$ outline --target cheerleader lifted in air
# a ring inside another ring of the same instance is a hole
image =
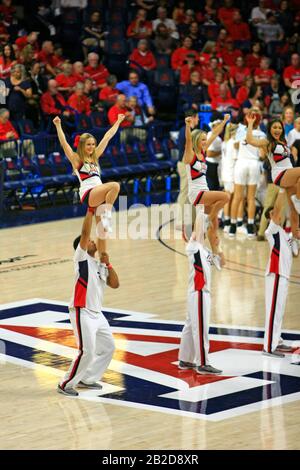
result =
[[[59,141],[67,157],[71,163],[75,173],[79,179],[80,185],[79,193],[81,202],[96,210],[96,222],[99,223],[101,215],[101,222],[105,232],[112,232],[111,223],[112,207],[118,196],[120,188],[119,183],[115,182],[102,183],[100,173],[100,169],[98,160],[104,152],[109,142],[117,132],[121,123],[125,119],[125,115],[119,114],[117,121],[114,124],[106,133],[98,145],[94,136],[88,133],[81,134],[77,141],[77,151],[74,151],[68,143],[62,128],[60,119],[57,115],[53,121],[57,131]]]
[[[186,138],[185,151],[183,157],[183,161],[186,165],[188,184],[188,196],[190,201],[196,208],[200,204],[205,206],[205,212],[207,213],[210,224],[207,230],[207,236],[211,246],[212,251],[214,255],[214,262],[220,266],[225,264],[223,255],[220,249],[217,233],[218,227],[218,213],[229,201],[229,195],[222,191],[210,191],[207,184],[206,175],[207,168],[206,161],[206,151],[212,143],[222,132],[226,124],[230,118],[230,114],[226,114],[222,122],[214,128],[209,138],[207,138],[207,133],[202,130],[191,130],[192,121],[190,117],[185,119],[186,127]],[[216,258],[220,255],[220,259]]]
[[[253,135],[253,125],[256,118],[254,114],[250,114],[246,116],[248,124],[246,139],[249,144],[263,149],[271,165],[271,170],[272,180],[274,184],[286,190],[288,196],[288,200],[291,211],[291,227],[294,239],[299,239],[299,225],[300,203],[300,167],[293,168],[291,157],[291,153],[286,141],[283,123],[279,119],[275,119],[269,122],[267,132],[267,137],[264,139],[256,139]]]

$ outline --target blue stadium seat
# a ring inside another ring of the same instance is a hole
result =
[[[34,126],[33,122],[29,119],[22,119],[18,121],[17,125],[21,136],[33,136],[37,134],[38,133]]]
[[[170,55],[166,54],[157,54],[159,53],[155,54],[155,58],[157,63],[157,69],[165,69],[170,67]]]
[[[92,121],[90,117],[84,114],[78,114],[76,117],[76,131],[79,132],[89,132],[92,128],[93,126]]]
[[[58,152],[54,152],[50,154],[49,155],[48,159],[54,171],[54,174],[58,176],[62,176],[61,181],[68,183],[75,182],[73,183],[77,182],[77,177],[73,174],[73,170],[71,165],[68,159],[63,155]]]
[[[90,114],[90,118],[92,123],[93,128],[102,128],[107,127],[108,123],[107,115],[103,112],[99,111],[94,111]]]

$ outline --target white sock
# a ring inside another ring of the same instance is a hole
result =
[[[107,218],[111,218],[112,216],[112,211],[108,209],[105,209],[104,214]]]
[[[252,219],[248,218],[248,224],[254,224],[254,219]]]
[[[235,219],[231,219],[231,224],[236,224],[237,220]]]

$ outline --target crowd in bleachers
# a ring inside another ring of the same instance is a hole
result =
[[[167,117],[183,118],[181,112],[190,107],[197,109],[203,104],[210,104],[214,110],[229,111],[241,118],[250,105],[258,106],[265,115],[279,116],[286,105],[291,105],[291,89],[300,76],[299,40],[300,0],[261,0],[252,2],[214,1],[143,1],[67,0],[55,1],[39,0],[26,2],[23,6],[10,0],[2,0],[0,7],[0,78],[5,82],[6,96],[2,106],[7,108],[13,121],[29,118],[36,129],[49,128],[49,120],[56,114],[62,114],[67,126],[74,128],[74,113],[90,114],[95,109],[104,113],[104,125],[114,121],[118,109],[124,109],[117,100],[118,94],[124,94],[127,118],[123,126],[143,124],[161,115],[162,110],[167,111]],[[135,105],[127,101],[134,96],[138,99]],[[132,69],[138,74],[128,74]]]
[[[54,134],[53,117],[58,114],[68,135],[92,128],[99,130],[113,124],[121,113],[127,115],[121,126],[121,145],[136,139],[146,144],[150,127],[158,123],[159,130],[163,121],[172,123],[168,130],[181,128],[185,110],[230,112],[233,122],[243,122],[245,113],[251,108],[258,108],[263,116],[262,125],[271,117],[283,116],[287,138],[294,125],[294,120],[300,109],[300,105],[292,101],[292,92],[300,83],[300,43],[299,38],[300,0],[258,0],[254,1],[212,0],[199,1],[145,0],[31,0],[24,2],[16,0],[0,0],[0,134],[1,148],[11,148],[10,141],[28,140],[23,147],[29,156],[37,153],[37,149],[29,143],[28,136],[38,133]]]

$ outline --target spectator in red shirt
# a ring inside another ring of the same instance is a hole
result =
[[[236,61],[237,57],[243,56],[242,52],[240,50],[235,48],[232,38],[227,38],[226,42],[225,43],[226,47],[224,51],[222,53],[222,57],[224,64],[225,67],[229,69],[231,67],[229,66],[234,66]]]
[[[185,16],[185,2],[183,1],[179,1],[175,7],[172,14],[172,18],[174,21],[176,25],[181,24],[184,22]]]
[[[117,121],[119,113],[120,114],[125,114],[126,117],[125,117],[124,121],[120,124],[120,128],[132,127],[134,121],[134,117],[127,108],[126,103],[126,96],[122,93],[117,96],[116,104],[114,105],[109,109],[108,116],[109,123],[112,125]]]
[[[99,102],[99,98],[98,97],[99,93],[99,89],[97,88],[96,84],[91,78],[87,77],[84,82],[84,96],[89,99],[91,108],[94,108],[103,111],[103,108]]]
[[[119,91],[116,87],[117,81],[117,77],[114,75],[109,75],[109,76],[106,81],[107,85],[99,91],[99,100],[101,100],[104,106],[108,108],[115,104],[118,96],[120,92]]]
[[[59,74],[55,77],[58,87],[58,91],[60,92],[66,97],[70,95],[77,81],[77,77],[72,74],[72,65],[69,63],[64,63],[62,67],[63,72]]]
[[[229,89],[227,84],[221,84],[220,86],[219,93],[219,97],[216,98],[212,100],[211,105],[212,109],[215,110],[222,112],[230,110],[232,108],[236,109],[240,108],[236,100],[232,98],[228,98],[228,93]]]
[[[252,44],[251,48],[251,52],[246,56],[246,65],[253,71],[257,68],[259,68],[261,59],[262,58],[261,54],[261,50],[262,50],[260,42],[257,41]]]
[[[72,74],[76,79],[76,81],[84,82],[85,80],[88,76],[86,72],[84,70],[84,66],[82,62],[78,61],[76,61],[73,65],[73,69]]]
[[[216,46],[216,42],[215,41],[207,40],[199,56],[200,64],[204,67],[208,66],[211,57],[215,57],[220,58],[220,56],[217,52]]]
[[[44,41],[42,45],[42,49],[40,53],[38,55],[38,61],[42,63],[44,65],[46,72],[53,76],[55,76],[57,72],[56,69],[57,69],[60,62],[60,60],[54,53],[54,47],[52,41]]]
[[[106,86],[106,80],[109,75],[109,73],[107,69],[103,64],[99,63],[99,55],[93,52],[92,52],[88,54],[88,66],[85,67],[85,71],[88,75],[88,76],[94,80],[99,88],[102,88]]]
[[[215,74],[215,78],[214,82],[210,83],[208,87],[208,93],[211,100],[213,100],[216,98],[220,97],[220,88],[223,83],[227,84],[227,80],[225,83],[225,75],[222,69],[216,70]],[[227,97],[228,99],[232,97],[228,86],[227,88]]]
[[[224,0],[224,6],[219,8],[217,14],[218,18],[223,25],[227,28],[227,24],[231,22],[234,14],[238,10],[234,7],[233,6],[233,1],[231,0]]]
[[[12,24],[14,20],[16,12],[16,10],[15,6],[12,6],[12,1],[10,0],[2,0],[0,7],[0,14],[3,19],[3,20],[9,28]]]
[[[171,57],[171,66],[173,70],[180,70],[181,67],[184,63],[187,54],[192,52],[196,54],[197,56],[197,51],[193,50],[192,47],[193,42],[191,38],[190,37],[186,37],[182,42],[182,46],[174,50],[174,51]]]
[[[299,54],[296,53],[291,55],[291,65],[288,66],[284,69],[283,74],[284,83],[286,87],[291,88],[294,81],[299,80],[300,80],[300,58]],[[298,82],[298,86],[299,88],[299,84]]]
[[[243,57],[241,57],[243,56],[237,57],[235,66],[231,66],[230,69],[229,76],[230,84],[232,88],[239,87],[244,83],[245,78],[251,74],[251,72],[249,68],[245,66],[245,62]]]
[[[199,63],[196,59],[196,54],[192,52],[191,52],[186,55],[186,64],[182,65],[182,66],[180,70],[180,85],[187,85],[190,80],[190,76],[192,72],[196,71],[200,72],[199,73],[201,77],[201,67]]]
[[[140,8],[137,12],[136,19],[132,21],[129,25],[127,29],[127,37],[134,39],[145,39],[151,36],[152,34],[152,23],[145,18],[147,18],[147,14],[146,10]]]
[[[90,115],[91,111],[90,106],[90,101],[84,94],[84,85],[82,82],[78,82],[75,87],[75,90],[73,94],[69,97],[68,101],[68,105],[77,111],[78,113],[83,114]]]
[[[11,139],[16,139],[20,138],[18,133],[9,120],[9,110],[5,108],[1,108],[3,109],[0,109],[0,141],[3,141]]]
[[[61,70],[62,64],[66,62],[66,60],[63,55],[63,50],[62,46],[59,43],[54,46],[54,53],[55,59],[57,63],[56,68],[59,70]]]
[[[57,115],[63,115],[67,117],[71,114],[69,110],[66,109],[67,103],[64,98],[62,94],[58,92],[58,88],[57,83],[54,79],[50,79],[48,83],[48,88],[46,92],[41,96],[41,100],[40,102],[43,113],[48,117],[53,118]]]
[[[250,49],[250,45],[251,35],[249,27],[247,23],[243,21],[240,11],[236,10],[233,13],[232,20],[226,24],[227,29],[230,35],[234,42],[235,47],[248,50]]]
[[[39,51],[39,45],[37,40],[38,38],[39,32],[35,31],[34,31],[27,34],[29,35],[22,36],[16,39],[15,43],[17,46],[19,52],[21,52],[27,45],[31,45],[33,47],[35,54],[36,58]]]
[[[256,84],[258,85],[265,86],[270,84],[271,77],[277,73],[272,69],[270,69],[270,64],[271,62],[269,58],[265,57],[263,57],[260,63],[260,67],[255,69],[254,74],[254,79]]]
[[[4,44],[1,49],[0,62],[0,78],[3,79],[9,77],[11,69],[17,62],[15,58],[14,50],[12,46],[9,44]]]
[[[236,99],[239,105],[241,106],[248,98],[249,97],[250,91],[254,84],[254,80],[252,76],[250,75],[248,75],[244,80],[244,84],[239,88],[236,95]]]
[[[140,65],[144,70],[148,71],[156,69],[157,65],[156,60],[153,54],[149,49],[148,41],[146,39],[142,39],[140,40],[139,40],[137,48],[135,48],[129,57],[129,60],[133,61]],[[133,68],[138,68],[137,64],[132,63],[131,66]]]
[[[202,68],[202,80],[204,85],[209,86],[210,84],[215,82],[215,75],[217,71],[221,69],[219,61],[217,57],[211,57],[208,66]]]

